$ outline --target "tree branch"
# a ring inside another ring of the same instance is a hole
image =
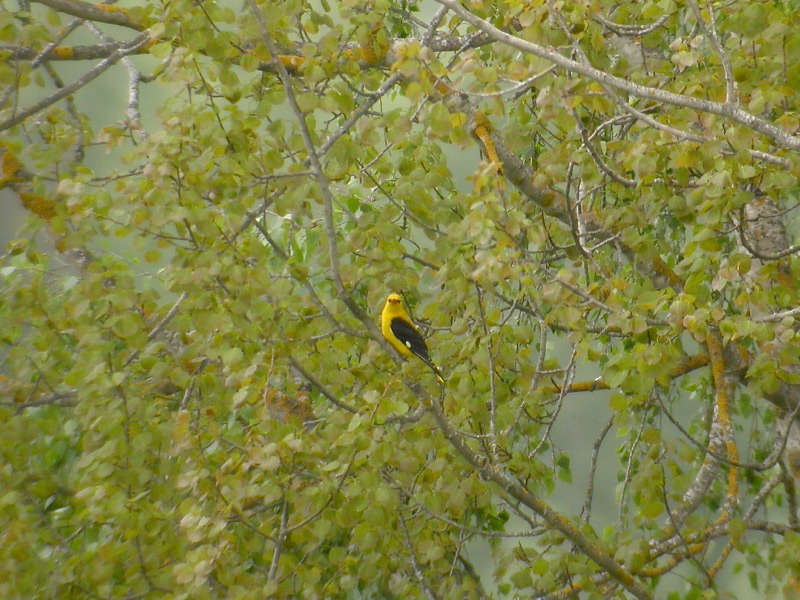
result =
[[[331,273],[338,296],[351,312],[355,316],[366,326],[373,336],[387,351],[389,346],[378,334],[377,328],[365,312],[354,300],[345,286],[341,276],[335,226],[333,216],[333,202],[328,179],[324,172],[309,129],[304,116],[297,103],[288,72],[282,63],[277,59],[278,51],[272,41],[263,15],[254,0],[247,1],[259,24],[263,40],[271,56],[271,63],[277,72],[282,83],[287,97],[287,101],[296,118],[311,166],[322,195],[324,207],[324,219],[330,257]]]
[[[89,45],[61,46],[50,44],[42,51],[32,46],[16,46],[0,45],[0,51],[11,53],[7,58],[11,60],[29,60],[35,63],[49,61],[71,61],[94,60],[108,58],[115,52],[126,47],[127,42],[112,42]],[[142,54],[148,51],[146,46],[142,46],[135,51],[129,52],[128,55]]]
[[[125,9],[105,3],[93,4],[77,0],[32,0],[56,11],[86,20],[122,26],[139,31],[143,31],[145,27],[131,18]]]
[[[552,62],[564,68],[582,75],[601,84],[609,85],[633,96],[721,116],[750,128],[773,140],[780,146],[791,149],[800,149],[800,138],[788,134],[778,127],[737,107],[636,84],[600,70],[565,57],[557,52],[543,46],[516,37],[498,29],[485,20],[478,17],[463,7],[455,0],[435,0],[441,4],[447,6],[463,19],[494,39],[522,51]]]
[[[110,56],[96,65],[93,69],[71,83],[57,90],[56,92],[0,123],[0,131],[6,130],[22,122],[31,116],[60,100],[72,94],[96,78],[121,59],[141,48],[150,41],[149,31],[144,31],[116,51]]]
[[[482,477],[493,482],[514,498],[542,517],[548,524],[562,533],[579,548],[584,554],[618,581],[632,594],[639,599],[652,599],[651,593],[642,584],[637,581],[627,569],[615,560],[609,551],[596,544],[582,533],[570,520],[555,511],[546,503],[498,469],[492,467],[481,457],[475,453],[464,443],[459,435],[446,418],[439,403],[428,396],[417,386],[414,392],[420,399],[430,405],[433,417],[445,437],[464,459],[476,469]]]

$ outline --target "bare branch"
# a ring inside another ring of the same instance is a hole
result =
[[[504,434],[507,435],[511,432],[516,430],[522,415],[525,409],[526,398],[530,396],[532,392],[538,388],[539,382],[543,371],[547,353],[547,326],[542,318],[538,316],[539,334],[539,351],[536,368],[531,383],[525,395],[520,398],[520,404],[518,408],[513,422],[509,425]]]
[[[769,494],[782,480],[782,474],[778,473],[764,484],[755,497],[743,520],[749,522],[766,499]],[[723,566],[725,561],[734,549],[735,541],[732,539],[727,542],[719,557],[712,567],[709,568],[708,573],[709,577],[713,579]]]
[[[628,460],[620,494],[620,499],[617,518],[617,523],[619,527],[625,527],[624,520],[625,508],[625,501],[628,485],[631,479],[633,468],[634,458],[638,449],[640,440],[647,422],[646,411],[650,404],[648,400],[648,404],[641,415],[641,420],[639,428],[633,441],[630,446],[628,454]]]
[[[724,447],[722,439],[721,429],[714,409],[714,419],[709,436],[709,450],[692,484],[683,496],[681,505],[669,514],[673,529],[666,529],[670,532],[680,529],[688,516],[695,511],[715,480],[719,470],[720,462],[716,457]]]
[[[779,464],[782,476],[782,481],[787,496],[788,524],[795,529],[800,528],[800,523],[798,520],[798,508],[797,493],[794,479],[783,461],[779,460]]]
[[[466,534],[489,538],[522,538],[535,537],[543,534],[546,530],[541,527],[530,530],[518,532],[508,532],[479,529],[467,526],[434,511],[413,496],[412,492],[402,486],[392,478],[389,472],[385,472],[384,476],[388,478],[391,482],[403,495],[408,500],[412,502],[424,512],[433,518],[456,528],[460,531]]]
[[[13,400],[0,402],[0,405],[15,408],[25,408],[47,406],[74,407],[77,403],[77,392],[73,393],[60,392],[51,395],[33,400],[18,402]]]
[[[84,148],[86,143],[84,127],[79,113],[72,97],[68,96],[65,100],[67,109],[72,125],[75,136],[75,141],[72,147],[72,155],[71,159],[73,163],[78,163],[84,158]],[[63,81],[53,66],[49,63],[44,63],[43,68],[48,74],[58,89],[65,87]]]

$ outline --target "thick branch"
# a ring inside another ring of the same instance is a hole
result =
[[[697,369],[707,365],[709,362],[709,355],[700,353],[685,360],[672,369],[668,376],[671,379],[675,379]],[[601,379],[579,382],[571,385],[567,388],[565,393],[573,393],[588,392],[612,389],[608,384]],[[558,386],[552,385],[538,388],[538,391],[554,393],[560,393],[562,389]]]
[[[117,25],[140,31],[145,29],[144,25],[135,22],[123,8],[103,3],[93,4],[76,0],[33,0],[54,10],[90,21]]]
[[[737,501],[738,489],[738,479],[735,465],[739,460],[739,453],[733,437],[733,429],[730,418],[728,391],[728,386],[725,376],[725,366],[721,341],[716,332],[710,330],[706,337],[706,343],[709,353],[715,388],[717,416],[721,426],[721,430],[730,463],[728,479],[727,501],[722,519],[730,519],[730,513]]]
[[[56,46],[51,49],[41,61],[65,61],[94,60],[107,58],[117,51],[125,47],[126,42],[114,42],[112,43],[103,43],[92,45]],[[5,46],[0,46],[0,52],[10,52],[8,58],[12,60],[34,60],[40,55],[41,51],[33,46]],[[128,54],[139,54],[146,53],[147,49],[143,46],[136,51]]]

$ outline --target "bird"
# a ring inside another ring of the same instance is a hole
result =
[[[443,377],[440,371],[430,358],[425,340],[414,325],[404,308],[401,296],[396,293],[390,293],[387,298],[381,314],[381,332],[386,339],[402,356],[409,357],[415,355],[423,361],[436,375],[439,382],[444,383]]]

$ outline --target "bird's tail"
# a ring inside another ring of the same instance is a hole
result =
[[[425,362],[429,367],[435,374],[440,384],[444,384],[443,376],[441,372],[437,366],[430,360],[426,360]]]

